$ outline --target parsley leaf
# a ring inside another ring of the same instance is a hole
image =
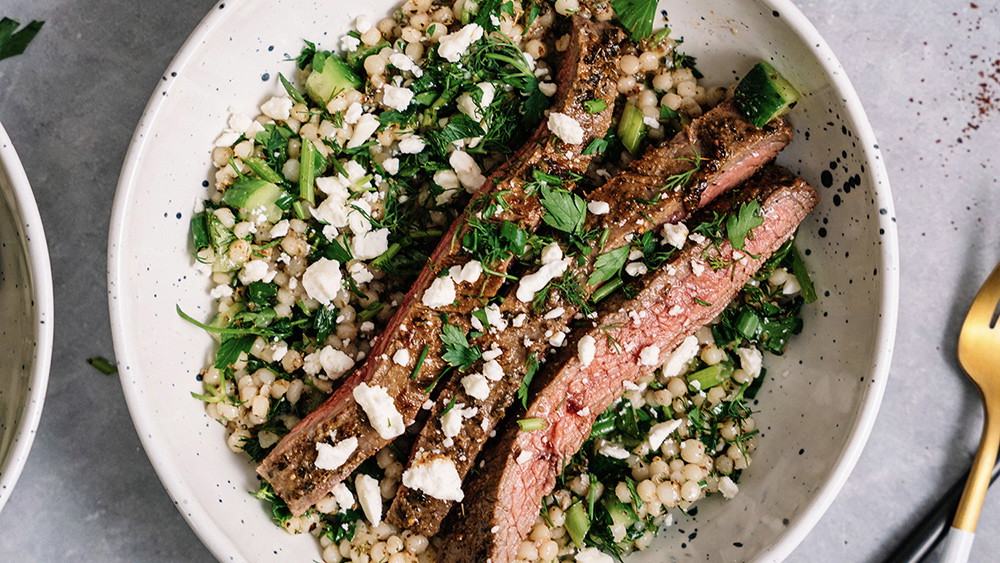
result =
[[[616,276],[624,265],[627,259],[630,250],[630,246],[623,246],[600,255],[595,262],[595,269],[588,279],[587,284],[591,286],[595,286],[604,282]]]
[[[330,304],[326,306],[322,306],[317,310],[312,319],[311,328],[316,331],[316,340],[320,343],[324,342],[335,329],[337,324],[336,321],[338,314],[338,309]]]
[[[540,363],[536,355],[533,352],[529,357],[526,363],[526,372],[517,393],[517,396],[521,401],[523,407],[527,409],[527,404],[528,390],[534,377],[538,370]]]
[[[587,209],[586,204],[582,198],[564,189],[552,189],[546,184],[542,184],[541,189],[541,203],[546,212],[542,220],[550,226],[558,230],[572,234],[579,234],[583,228]]]
[[[637,41],[647,38],[652,34],[653,22],[657,7],[657,0],[613,0],[612,5],[620,23],[629,31],[633,40]]]
[[[0,60],[22,54],[43,26],[44,21],[32,21],[19,31],[15,32],[20,23],[20,21],[5,17],[0,22]]]
[[[442,330],[441,339],[444,344],[444,354],[442,354],[442,358],[451,365],[461,370],[466,370],[483,355],[479,346],[470,346],[467,338],[460,328],[449,324],[444,324]]]
[[[752,238],[752,230],[757,227],[763,224],[764,220],[760,215],[760,204],[755,200],[741,204],[736,214],[730,215],[726,222],[726,232],[733,249],[740,250],[744,248],[746,237]]]
[[[256,338],[255,334],[247,334],[240,336],[231,336],[228,338],[224,338],[217,352],[214,368],[222,370],[228,368],[238,360],[241,353],[248,352]]]
[[[459,114],[454,117],[439,131],[428,133],[426,138],[428,138],[441,154],[445,153],[448,146],[452,143],[463,139],[479,137],[485,135],[485,131],[478,123],[468,116],[463,114]]]

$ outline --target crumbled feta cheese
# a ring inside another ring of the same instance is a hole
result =
[[[483,373],[486,378],[492,381],[498,381],[503,378],[504,373],[502,367],[494,358],[485,362],[483,366]]]
[[[452,152],[449,157],[449,161],[463,187],[471,193],[478,190],[485,183],[486,179],[479,166],[473,158],[464,151],[457,150]]]
[[[700,276],[704,273],[705,269],[705,264],[700,261],[696,259],[692,259],[690,264],[692,272],[696,276]]]
[[[418,78],[422,76],[423,72],[421,68],[413,60],[413,59],[404,53],[395,52],[389,56],[389,63],[396,67],[400,72],[412,72],[414,76]]]
[[[546,313],[543,318],[546,319],[554,319],[562,316],[565,311],[564,307],[555,307]]]
[[[614,561],[612,557],[604,553],[595,547],[589,547],[579,551],[575,556],[575,563],[613,563]]]
[[[394,175],[398,173],[399,167],[399,158],[393,157],[385,160],[382,164],[384,170],[390,175]]]
[[[483,120],[483,110],[492,104],[495,96],[495,87],[492,83],[484,82],[477,84],[475,88],[479,90],[480,101],[477,103],[475,99],[474,92],[466,92],[459,96],[457,100],[457,107],[460,112],[479,122]]]
[[[672,246],[679,249],[683,248],[689,232],[688,229],[684,223],[668,223],[663,226],[664,241]]]
[[[435,309],[452,304],[455,300],[457,296],[454,280],[449,276],[444,276],[435,279],[424,293],[421,299],[423,305],[430,308]]]
[[[380,125],[378,119],[372,113],[365,113],[359,119],[353,130],[352,135],[347,145],[348,149],[356,148],[364,144],[375,132]]]
[[[232,296],[233,292],[232,287],[226,284],[220,284],[211,290],[210,294],[212,298],[216,299],[220,299],[224,297]]]
[[[448,34],[440,38],[438,46],[438,52],[439,56],[450,62],[458,62],[462,55],[466,53],[471,44],[479,40],[483,37],[483,28],[475,23],[470,23],[454,33]]]
[[[286,236],[289,230],[289,222],[287,219],[283,219],[273,225],[268,234],[268,238],[273,239],[278,238]]]
[[[332,380],[338,379],[354,366],[354,360],[342,351],[327,345],[319,353],[319,360],[324,370]]]
[[[533,453],[527,450],[523,450],[517,455],[516,462],[519,464],[523,464],[531,460],[533,456]]]
[[[366,265],[360,262],[354,262],[348,269],[349,272],[353,280],[358,284],[364,284],[374,279],[374,276],[366,266]]]
[[[483,351],[482,355],[483,361],[488,362],[494,360],[500,357],[503,353],[501,349],[494,343],[492,348],[487,350]]]
[[[611,458],[623,460],[628,458],[630,454],[623,446],[611,443],[604,443],[598,450],[600,454]]]
[[[718,490],[728,501],[738,495],[739,489],[736,483],[728,476],[723,476],[718,483]]]
[[[557,90],[557,84],[550,82],[539,82],[538,87],[541,92],[548,97],[554,96]]]
[[[364,15],[359,15],[355,21],[355,28],[359,34],[363,34],[372,28],[372,23],[368,16]]]
[[[452,460],[445,457],[436,457],[429,461],[422,460],[418,463],[409,467],[402,475],[402,484],[411,489],[419,490],[432,497],[442,500],[447,500],[459,502],[465,498],[461,487],[462,481]]]
[[[226,130],[217,137],[214,143],[214,146],[219,147],[226,147],[232,145],[237,142],[240,136],[240,133],[232,130]]]
[[[698,338],[692,335],[686,338],[672,353],[663,367],[663,377],[668,378],[678,376],[685,365],[697,355],[699,350]]]
[[[250,124],[244,132],[245,137],[249,139],[256,139],[256,135],[261,132],[265,131],[264,125],[254,119]]]
[[[707,240],[705,236],[699,233],[691,233],[688,238],[696,244],[700,244]]]
[[[535,272],[522,277],[516,292],[516,298],[523,302],[531,302],[537,292],[544,288],[551,280],[563,274],[569,265],[567,260],[564,260],[562,251],[558,244],[554,242],[546,246],[541,254],[542,267]]]
[[[644,116],[643,123],[647,126],[652,129],[660,129],[661,125],[657,118],[648,116]]]
[[[549,341],[550,345],[557,348],[562,347],[565,342],[566,334],[562,332],[556,332],[550,336]]]
[[[481,374],[475,373],[466,376],[461,379],[461,383],[466,393],[471,397],[481,400],[485,400],[489,394],[489,385],[486,378]]]
[[[331,494],[337,502],[339,508],[339,512],[344,512],[351,509],[354,505],[354,496],[345,484],[342,482],[336,485],[331,491]]]
[[[456,403],[444,414],[440,417],[442,432],[447,438],[453,438],[459,434],[461,430],[462,421],[475,415],[479,409],[472,407],[466,408],[464,403]]]
[[[568,144],[581,144],[584,139],[584,132],[582,127],[576,119],[565,114],[557,112],[551,112],[548,117],[548,129],[564,142]]]
[[[586,335],[581,337],[577,345],[577,352],[578,358],[582,366],[585,367],[589,366],[595,357],[596,353],[596,339],[590,335]]]
[[[361,41],[359,38],[346,34],[341,37],[340,42],[340,47],[342,51],[347,52],[351,52],[355,51],[360,47]]]
[[[346,110],[343,117],[345,123],[353,125],[357,123],[363,113],[363,105],[359,102],[353,102]]]
[[[587,208],[589,212],[595,215],[602,215],[607,213],[610,211],[610,207],[609,203],[602,201],[591,201],[587,203]]]
[[[490,304],[483,309],[491,329],[496,332],[503,332],[507,327],[507,323],[504,319],[497,304]]]
[[[748,373],[752,379],[760,375],[762,366],[762,354],[757,348],[737,348],[736,352],[740,360],[740,367]]]
[[[477,260],[470,260],[459,270],[456,276],[452,278],[457,282],[475,283],[480,277],[483,271],[481,263]]]
[[[350,437],[333,445],[323,442],[316,443],[317,456],[314,464],[317,468],[332,471],[337,469],[345,463],[356,449],[359,441],[354,437]]]
[[[256,281],[260,281],[269,282],[273,280],[277,272],[270,269],[269,264],[265,261],[260,259],[256,259],[245,263],[239,275],[239,279],[245,286]]]
[[[384,228],[363,233],[354,237],[352,241],[352,251],[355,258],[361,260],[366,260],[376,258],[385,252],[389,246],[388,242],[389,228]]]
[[[658,346],[654,345],[651,345],[644,348],[640,351],[640,365],[649,366],[658,366],[660,350]]]
[[[400,366],[407,366],[410,361],[410,352],[406,349],[399,349],[393,354],[392,359],[394,363]]]
[[[253,121],[250,117],[240,112],[233,111],[230,107],[231,114],[228,123],[228,128],[233,131],[238,132],[244,132],[250,127]]]
[[[404,422],[402,416],[396,408],[393,399],[389,395],[386,387],[376,386],[369,387],[366,383],[362,383],[354,388],[353,393],[354,399],[366,414],[371,425],[383,439],[392,439],[402,434],[405,430]]]
[[[788,296],[797,294],[801,291],[801,287],[796,276],[790,274],[783,285],[782,290],[782,294]]]
[[[271,349],[272,359],[273,362],[280,362],[284,358],[288,351],[287,345],[283,342],[279,342],[271,345]]]
[[[383,105],[392,109],[403,111],[409,106],[414,96],[413,91],[408,88],[389,85],[385,85],[383,92]]]
[[[644,263],[636,261],[638,262],[631,262],[627,264],[624,269],[627,274],[634,277],[640,276],[648,272],[647,268]]]
[[[672,316],[676,316],[683,312],[684,308],[680,305],[673,305],[668,311],[668,315]]]
[[[423,151],[426,146],[426,144],[421,137],[409,133],[401,138],[398,143],[398,148],[401,153],[406,154],[417,154]]]
[[[359,503],[366,517],[373,525],[377,525],[381,522],[382,512],[382,500],[379,481],[367,474],[359,473],[356,478],[355,483]]]
[[[514,318],[511,323],[515,328],[519,328],[523,326],[527,319],[527,315],[525,313],[521,313]]]
[[[290,112],[294,102],[287,96],[276,96],[271,98],[266,102],[260,106],[261,113],[272,119],[285,121],[290,117]]]
[[[664,441],[674,432],[679,428],[682,423],[682,419],[676,419],[659,423],[652,426],[648,435],[648,441],[651,450],[658,450]]]

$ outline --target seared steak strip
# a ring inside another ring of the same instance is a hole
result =
[[[544,420],[544,429],[523,432],[514,424],[487,451],[482,473],[468,484],[464,502],[444,524],[449,534],[443,560],[510,562],[534,523],[543,497],[551,491],[568,458],[575,454],[587,438],[595,419],[622,395],[624,383],[632,382],[664,363],[682,341],[721,312],[767,258],[789,238],[818,199],[814,190],[783,168],[769,167],[753,178],[738,196],[741,201],[759,200],[764,224],[753,230],[744,250],[737,255],[727,240],[690,243],[672,263],[644,276],[636,285],[637,295],[630,300],[620,292],[603,305],[593,328],[576,333],[568,348],[575,352],[580,337],[594,338],[596,354],[586,367],[575,353],[563,354],[542,369],[539,386],[523,418]],[[712,209],[723,213],[732,208],[730,198],[723,198]],[[715,270],[706,261],[712,257],[731,265]]]
[[[281,441],[257,469],[296,516],[306,511],[365,460],[398,436],[414,418],[447,365],[441,348],[442,312],[451,316],[451,323],[464,333],[469,331],[468,314],[482,299],[492,297],[504,280],[498,276],[480,276],[479,265],[503,275],[512,257],[500,257],[488,264],[480,264],[461,243],[476,221],[512,221],[530,233],[539,225],[543,210],[536,198],[525,194],[534,169],[562,177],[584,172],[592,157],[580,154],[593,139],[603,136],[610,126],[615,97],[616,58],[625,36],[619,29],[573,17],[570,43],[559,72],[559,84],[552,110],[577,121],[583,132],[581,144],[564,143],[544,121],[525,145],[512,158],[488,178],[464,213],[452,224],[363,365],[337,389],[325,403],[304,419]],[[479,215],[501,191],[508,207],[490,220]],[[606,110],[591,114],[583,108],[584,100],[604,99]],[[417,357],[424,356],[418,370]],[[471,265],[469,272],[457,272]]]
[[[693,122],[667,144],[647,150],[643,156],[586,197],[591,204],[607,203],[606,213],[588,214],[585,231],[608,231],[602,252],[592,251],[581,264],[567,266],[567,276],[578,281],[581,294],[569,300],[563,291],[551,290],[540,310],[522,295],[520,286],[514,285],[499,308],[500,326],[492,326],[476,343],[484,350],[502,350],[502,356],[483,359],[464,372],[453,376],[442,391],[411,453],[410,468],[450,458],[462,480],[476,461],[482,446],[515,398],[532,358],[543,359],[552,347],[562,345],[572,319],[597,287],[586,284],[600,255],[629,244],[629,240],[663,224],[681,221],[692,211],[708,204],[718,195],[747,179],[791,141],[791,129],[780,119],[759,130],[738,111],[729,100]],[[437,497],[418,487],[406,473],[387,517],[391,523],[427,535],[435,535],[454,501]],[[689,181],[663,192],[665,179],[680,177],[696,168]]]

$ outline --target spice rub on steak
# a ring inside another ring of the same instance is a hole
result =
[[[624,33],[617,28],[576,17],[572,18],[569,47],[562,57],[552,111],[574,119],[582,131],[580,142],[571,144],[557,135],[546,119],[521,149],[488,178],[463,214],[452,224],[362,366],[347,379],[326,402],[299,423],[256,469],[285,501],[293,515],[301,515],[368,458],[405,430],[415,417],[446,365],[441,348],[442,312],[451,315],[463,331],[468,331],[468,313],[484,298],[493,296],[504,280],[499,276],[482,275],[482,266],[461,243],[472,227],[469,219],[514,222],[530,233],[539,225],[543,211],[537,198],[525,194],[533,169],[561,177],[584,173],[592,158],[582,151],[592,140],[603,136],[610,126],[616,93],[616,59],[625,44]],[[489,199],[502,192],[508,205],[493,218],[477,219]],[[512,258],[507,255],[488,265],[491,271],[504,274]],[[582,103],[592,99],[605,100],[604,111],[588,113]]]
[[[763,263],[792,233],[818,200],[815,190],[783,168],[768,167],[751,179],[740,192],[737,201],[759,200],[764,223],[749,234],[744,250],[737,255],[728,240],[690,242],[674,261],[643,277],[635,286],[637,293],[630,300],[621,291],[607,300],[590,329],[575,332],[568,348],[575,351],[577,341],[585,336],[595,340],[595,354],[586,366],[576,354],[563,354],[542,368],[530,404],[521,419],[539,419],[543,428],[524,432],[512,424],[485,452],[481,473],[467,484],[464,502],[453,511],[443,527],[447,532],[443,560],[506,563],[515,558],[518,546],[534,524],[542,498],[552,490],[569,457],[576,453],[588,436],[595,419],[623,394],[623,386],[665,362],[684,339],[719,314]],[[731,198],[722,198],[709,211],[725,213],[735,204]],[[707,259],[729,265],[713,270]]]
[[[587,284],[600,256],[628,245],[629,241],[666,223],[681,222],[693,211],[711,202],[719,195],[748,179],[791,141],[791,129],[783,119],[776,119],[763,129],[756,128],[736,108],[732,101],[726,101],[690,124],[671,141],[647,150],[644,155],[586,197],[590,204],[607,204],[604,214],[588,213],[584,232],[605,232],[603,246],[578,261],[562,257],[562,249],[549,247],[546,252],[556,252],[567,267],[562,279],[569,279],[580,292],[571,298],[562,290],[550,290],[543,301],[533,303],[534,294],[528,297],[521,284],[512,284],[495,318],[474,343],[485,353],[483,358],[461,373],[454,374],[442,390],[412,450],[409,465],[387,517],[391,523],[429,536],[436,534],[456,498],[441,498],[423,489],[407,474],[429,464],[440,464],[444,458],[454,464],[460,479],[464,479],[475,463],[484,444],[513,401],[532,362],[545,357],[551,348],[562,345],[574,317],[601,283]]]

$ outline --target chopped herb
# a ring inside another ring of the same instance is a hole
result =
[[[607,104],[605,100],[598,98],[583,101],[583,106],[585,110],[590,114],[594,114],[599,113],[607,109]]]
[[[621,25],[629,31],[633,40],[639,41],[652,35],[653,22],[658,4],[657,0],[613,0],[612,5]]]
[[[625,264],[630,250],[629,246],[623,246],[598,256],[594,264],[594,270],[587,280],[588,286],[596,286],[618,275]]]
[[[521,431],[532,431],[543,430],[548,427],[548,422],[542,418],[528,418],[524,419],[519,419],[517,423]]]
[[[445,415],[452,410],[456,403],[457,396],[453,394],[446,406],[442,411],[439,416],[443,417]]]
[[[699,298],[695,297],[694,300],[698,305],[709,307],[713,305]]]
[[[740,205],[737,213],[730,215],[726,221],[726,232],[733,249],[740,250],[745,247],[745,242],[748,237],[752,240],[752,230],[757,227],[761,226],[764,222],[763,218],[760,214],[760,204],[755,199]]]
[[[112,362],[105,358],[101,357],[93,357],[87,359],[87,363],[105,375],[111,375],[117,373],[117,367]]]
[[[425,360],[431,345],[424,345],[418,357],[411,374],[410,379],[416,379],[417,376]]]
[[[792,272],[795,276],[800,286],[800,293],[805,303],[811,303],[816,301],[817,295],[811,279],[806,268],[805,264],[795,246],[792,245],[789,252]]]
[[[532,381],[539,367],[540,363],[536,354],[532,353],[529,357],[526,363],[526,370],[524,378],[522,380],[517,393],[517,396],[521,401],[523,407],[527,408],[528,391]]]
[[[331,305],[326,305],[320,307],[313,316],[311,326],[312,330],[316,331],[316,342],[323,343],[335,329],[337,324],[336,320],[338,316],[338,309]]]
[[[444,344],[444,352],[441,357],[452,366],[460,370],[466,370],[483,355],[479,346],[470,346],[466,335],[456,326],[448,324],[444,324],[442,328],[441,339]]]
[[[547,212],[543,215],[543,221],[550,226],[558,230],[572,234],[578,234],[582,232],[587,208],[585,201],[579,196],[561,188],[552,188],[545,184],[541,188],[541,203]]]
[[[34,38],[43,26],[44,22],[33,20],[20,30],[15,32],[20,24],[18,20],[5,17],[0,20],[0,60],[12,57],[23,53],[29,44]]]

